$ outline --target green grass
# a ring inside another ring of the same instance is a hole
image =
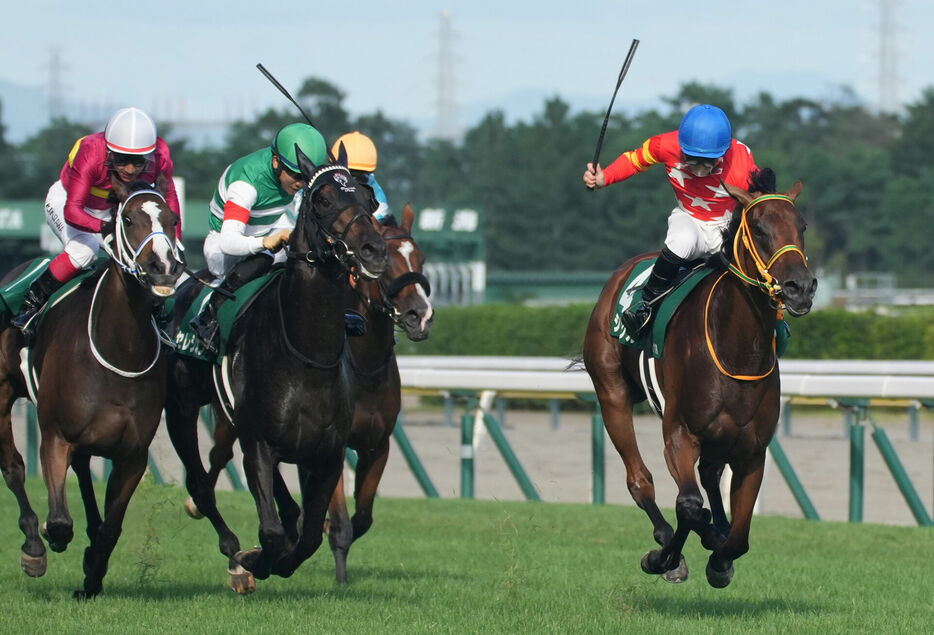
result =
[[[28,579],[19,569],[20,535],[14,498],[8,491],[0,492],[0,577],[2,604],[0,632],[261,633],[316,632],[491,632],[772,633],[929,632],[934,621],[934,587],[929,574],[934,545],[934,532],[929,528],[865,526],[775,518],[755,518],[749,553],[736,563],[736,577],[728,589],[709,588],[704,575],[706,556],[693,536],[685,550],[692,577],[676,587],[640,571],[639,559],[652,546],[649,522],[638,509],[626,507],[479,501],[378,499],[374,527],[350,552],[348,586],[339,589],[334,580],[334,563],[326,543],[292,578],[261,581],[254,596],[239,597],[226,589],[226,561],[217,550],[216,536],[207,521],[190,521],[181,509],[183,491],[146,482],[135,495],[100,598],[76,603],[70,595],[81,584],[81,554],[87,543],[80,502],[75,487],[69,493],[77,538],[65,554],[49,554],[49,572],[41,579]],[[257,539],[253,500],[245,493],[219,493],[220,506],[246,547]],[[33,506],[44,519],[46,495],[40,481],[29,481]]]

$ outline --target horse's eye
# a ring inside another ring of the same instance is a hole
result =
[[[326,208],[331,206],[331,201],[325,197],[322,196],[318,198],[317,203],[320,206]]]
[[[125,214],[122,218],[125,225],[131,225],[132,221],[130,217],[126,215]]]

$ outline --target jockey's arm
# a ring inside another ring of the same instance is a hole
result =
[[[224,211],[224,218],[220,233],[220,248],[223,253],[233,256],[246,256],[258,253],[264,250],[263,236],[246,236],[245,231],[250,215],[250,210],[243,207],[232,201],[228,200],[225,204]]]
[[[85,212],[85,202],[90,195],[92,181],[87,175],[75,169],[69,181],[66,202],[64,208],[64,217],[67,224],[77,229],[90,233],[100,233],[105,222]]]
[[[174,164],[169,154],[168,147],[165,145],[165,153],[161,163],[158,167],[159,172],[166,177],[166,192],[165,196],[166,202],[170,209],[179,217],[179,221],[176,227],[176,240],[182,241],[182,228],[180,210],[180,205],[173,178],[174,170]]]

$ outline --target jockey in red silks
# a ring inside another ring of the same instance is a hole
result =
[[[131,107],[118,110],[107,123],[104,131],[77,139],[69,154],[58,179],[50,188],[45,201],[46,222],[64,245],[64,251],[52,260],[48,269],[35,280],[25,294],[21,311],[11,323],[22,330],[29,341],[33,330],[31,321],[54,292],[63,284],[94,263],[104,236],[113,231],[112,204],[109,200],[112,175],[127,184],[137,180],[155,183],[160,174],[166,177],[166,202],[172,211],[179,215],[179,201],[172,178],[174,168],[167,143],[156,135],[156,128],[151,118],[142,110]],[[181,223],[176,225],[176,239],[181,240]]]
[[[673,286],[680,268],[689,261],[709,256],[719,251],[722,243],[722,232],[729,224],[736,203],[720,182],[747,189],[751,172],[757,169],[750,148],[732,138],[732,129],[726,114],[717,107],[705,104],[692,107],[684,117],[678,130],[658,135],[647,140],[641,147],[623,154],[605,169],[588,162],[583,178],[587,188],[596,189],[624,180],[658,163],[664,164],[678,203],[670,214],[665,244],[642,291],[642,302],[625,311],[622,318],[627,331],[633,339],[638,339],[651,320],[654,308]]]

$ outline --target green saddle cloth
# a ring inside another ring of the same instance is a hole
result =
[[[51,259],[47,258],[37,258],[30,262],[21,274],[15,279],[0,288],[0,295],[5,309],[15,316],[21,310],[24,296],[30,285],[48,269]],[[49,300],[43,308],[38,319],[41,321],[43,315],[63,297],[67,295],[88,278],[102,271],[102,267],[84,271],[73,279],[67,282],[50,296]]]
[[[679,305],[697,285],[714,270],[706,266],[697,268],[689,272],[665,298],[656,310],[651,330],[636,341],[627,333],[622,321],[622,313],[631,306],[640,302],[642,298],[642,288],[648,279],[655,260],[649,259],[637,263],[622,289],[614,312],[611,333],[626,345],[641,349],[645,348],[647,338],[651,337],[652,353],[655,358],[662,357],[667,326]],[[776,321],[776,350],[779,356],[783,355],[787,347],[790,336],[790,329],[785,321],[780,320]]]
[[[245,284],[236,291],[236,297],[223,302],[218,312],[218,319],[220,340],[217,356],[207,351],[190,326],[190,321],[201,311],[213,290],[205,286],[189,307],[178,327],[175,338],[176,352],[199,359],[217,363],[223,358],[227,351],[228,339],[235,323],[254,298],[283,272],[283,268],[276,268],[263,276]],[[166,301],[165,311],[171,315],[174,304],[174,298]]]

